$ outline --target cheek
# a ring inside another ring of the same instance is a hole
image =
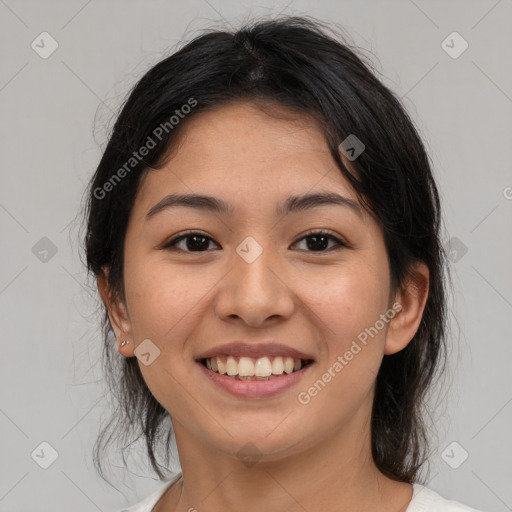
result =
[[[387,306],[388,286],[388,280],[386,274],[371,268],[367,265],[351,265],[343,268],[333,268],[328,278],[306,280],[303,285],[302,297],[307,306],[311,309],[320,320],[330,349],[341,350],[354,338],[366,328],[370,327],[379,319],[379,315],[385,312]]]
[[[375,379],[382,360],[387,324],[381,325],[380,315],[386,312],[388,291],[388,279],[384,269],[372,269],[369,265],[348,267],[333,273],[331,279],[323,279],[314,286],[311,282],[307,288],[308,305],[319,319],[316,323],[321,326],[327,353],[321,360],[318,372],[323,382],[316,386],[323,391],[318,392],[316,404],[321,409],[328,410],[330,399],[343,404],[350,409],[356,407],[370,390]],[[375,329],[376,321],[379,328]]]
[[[208,290],[214,285],[214,279],[210,275],[211,283],[205,280],[205,274],[200,274],[192,267],[188,269],[181,268],[177,270],[175,266],[160,262],[154,263],[148,261],[143,264],[137,265],[135,260],[126,264],[126,290],[134,336],[138,342],[146,338],[154,340],[161,350],[170,351],[177,349],[186,337],[187,328],[191,322],[197,323],[197,315],[201,312],[202,304],[207,300]]]
[[[188,382],[191,362],[187,353],[188,340],[199,322],[199,318],[206,314],[204,309],[208,299],[207,291],[213,287],[215,280],[211,277],[211,283],[205,282],[204,276],[193,269],[177,271],[175,267],[161,262],[138,265],[133,261],[126,264],[126,289],[132,326],[136,345],[149,338],[159,349],[161,354],[148,367],[138,360],[139,368],[148,387],[155,398],[177,420],[181,419],[182,411],[190,411],[191,407],[189,393],[197,397],[198,392],[193,392],[191,386],[187,385],[187,392],[183,391],[183,382]],[[196,423],[201,423],[197,418]]]

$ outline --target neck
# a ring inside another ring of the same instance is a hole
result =
[[[167,493],[153,510],[157,512],[182,512],[207,510],[213,512],[257,511],[280,512],[284,510],[292,512],[335,510],[352,512],[377,509],[382,512],[405,512],[412,496],[412,486],[389,478],[381,473],[375,465],[371,455],[370,424],[368,413],[358,412],[367,416],[354,419],[341,430],[306,448],[302,442],[300,451],[278,460],[266,461],[264,457],[252,465],[244,465],[240,460],[202,443],[194,437],[178,422],[173,423],[180,456],[183,478]]]

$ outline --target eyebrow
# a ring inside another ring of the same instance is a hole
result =
[[[291,213],[305,211],[321,206],[332,205],[342,206],[351,210],[362,218],[362,210],[358,203],[351,199],[340,195],[336,193],[326,191],[317,193],[290,196],[281,204],[277,207],[275,212],[277,217],[283,217]],[[228,203],[221,199],[212,196],[193,194],[169,194],[151,208],[146,215],[146,220],[150,219],[160,212],[175,207],[187,207],[222,214],[233,215],[234,211],[233,207]]]

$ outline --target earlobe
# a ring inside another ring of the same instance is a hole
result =
[[[428,296],[429,284],[429,270],[426,264],[422,262],[417,262],[412,267],[410,271],[410,276],[405,284],[396,292],[393,302],[400,303],[400,310],[390,322],[387,332],[384,353],[386,355],[394,354],[405,348],[415,335],[419,327],[421,321]]]
[[[124,355],[128,357],[133,355],[134,343],[127,343],[121,344],[125,341],[129,341],[133,339],[131,325],[126,307],[123,301],[114,299],[114,295],[108,283],[108,267],[103,267],[103,274],[97,277],[97,285],[101,298],[107,309],[109,318],[117,340],[118,350]]]

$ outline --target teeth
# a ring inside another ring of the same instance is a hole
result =
[[[276,357],[273,359],[272,366],[272,373],[276,375],[280,375],[283,373],[284,369],[284,365],[283,358],[281,357]]]
[[[287,357],[284,361],[284,372],[288,374],[292,373],[294,368],[294,362],[293,358],[289,357]]]
[[[227,359],[226,366],[226,370],[228,375],[230,376],[234,376],[238,374],[238,365],[234,357],[230,356]]]
[[[247,357],[241,357],[238,364],[238,374],[240,377],[253,376],[255,375],[255,366],[251,358]]]
[[[261,377],[266,377],[271,375],[272,374],[272,370],[270,361],[268,357],[263,357],[258,359],[255,365],[254,375]]]
[[[290,374],[301,369],[304,365],[302,360],[289,357],[283,357],[279,356],[271,357],[266,356],[258,358],[253,358],[244,356],[237,358],[230,356],[216,356],[206,360],[206,367],[219,374],[225,374],[243,380],[268,380],[284,373]]]

